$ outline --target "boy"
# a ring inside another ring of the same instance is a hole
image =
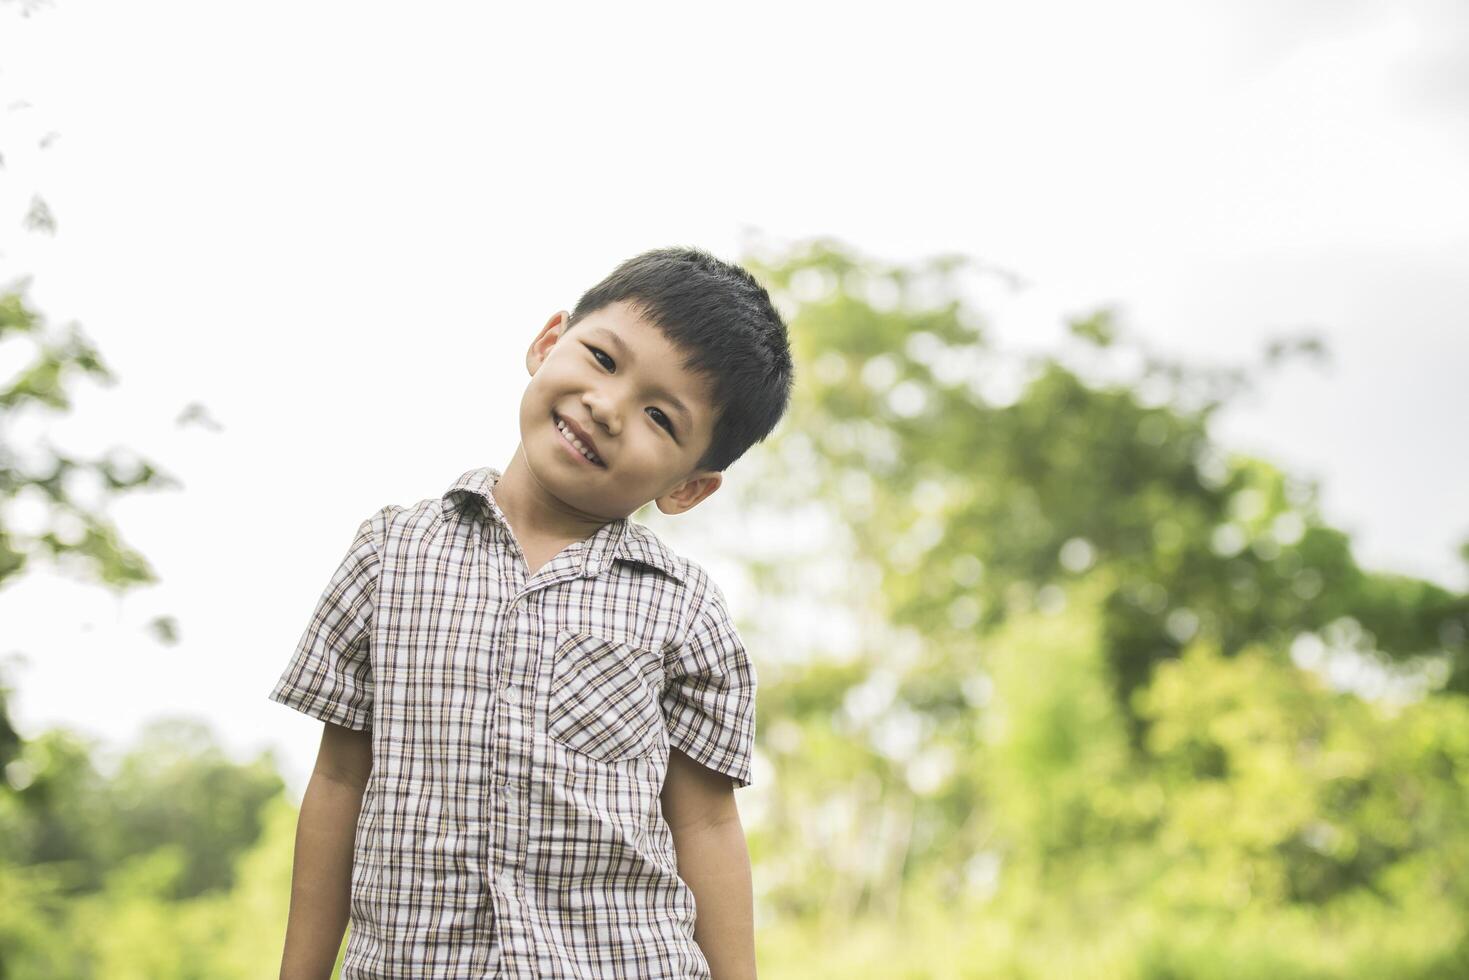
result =
[[[439,498],[381,508],[363,523],[269,698],[324,721],[320,752],[300,809],[282,978],[328,978],[350,919],[343,979],[454,977],[755,977],[751,868],[732,790],[751,783],[756,675],[719,588],[699,564],[679,556],[629,515],[651,500],[666,514],[686,513],[720,487],[723,469],[771,432],[788,405],[794,375],[785,327],[768,294],[746,271],[695,249],[668,248],[633,257],[542,327],[526,354],[529,381],[520,404],[520,443],[507,467],[468,470]]]

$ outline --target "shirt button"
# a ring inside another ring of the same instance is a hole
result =
[[[508,891],[513,891],[515,887],[515,874],[513,869],[507,869],[500,874],[500,881],[502,888]]]
[[[515,704],[519,698],[520,689],[516,686],[512,684],[507,684],[503,689],[501,693],[501,697],[504,702],[508,704]]]

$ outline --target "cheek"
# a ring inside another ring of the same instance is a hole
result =
[[[634,433],[632,438],[625,440],[625,458],[645,468],[655,468],[668,466],[671,450],[656,433],[646,432]]]

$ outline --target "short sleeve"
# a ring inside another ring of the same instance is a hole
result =
[[[753,664],[731,620],[722,592],[712,581],[683,645],[665,659],[665,685],[660,699],[671,744],[701,764],[732,777],[741,788],[751,785],[751,765],[754,743],[757,676]]]
[[[321,595],[294,652],[268,698],[324,721],[359,730],[370,728],[374,691],[374,680],[371,659],[371,637],[379,561],[372,517],[360,524],[353,542]]]

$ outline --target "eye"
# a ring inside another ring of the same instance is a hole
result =
[[[590,345],[584,345],[593,353],[594,357],[600,355],[600,358],[606,358],[608,365],[610,365],[609,369],[615,368],[615,363],[609,355],[597,348]]]
[[[674,428],[671,421],[666,414],[659,409],[653,407],[652,411],[657,413],[660,417],[664,419],[667,424],[661,423],[657,423],[664,426],[672,436],[674,433]]]

